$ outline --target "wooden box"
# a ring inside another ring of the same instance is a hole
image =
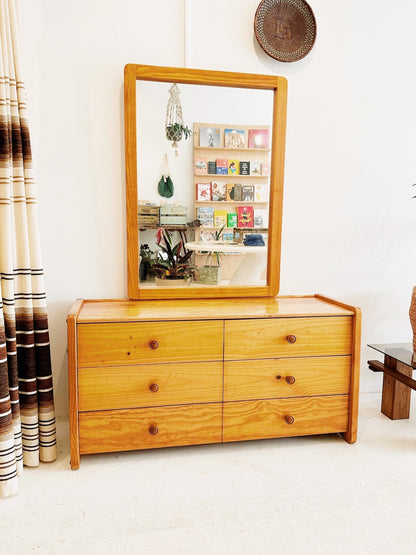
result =
[[[159,227],[160,223],[160,219],[159,215],[160,207],[152,205],[138,205],[138,220],[139,228],[152,228]]]
[[[160,207],[160,226],[181,225],[185,226],[187,223],[187,207],[179,205],[167,204]]]

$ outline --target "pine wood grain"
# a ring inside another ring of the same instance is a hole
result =
[[[152,321],[164,320],[169,321],[204,319],[269,318],[301,317],[306,316],[330,316],[355,315],[354,310],[311,295],[312,296],[287,296],[268,298],[215,299],[169,300],[149,300],[144,302],[125,299],[107,300],[85,300],[78,318],[78,323],[103,322]]]
[[[125,410],[88,412],[80,413],[79,419],[80,439],[80,454],[94,453],[163,447],[222,442],[222,403],[184,406],[149,408]],[[152,435],[149,430],[151,426],[155,426],[159,429],[157,435]]]
[[[228,401],[308,396],[315,395],[348,394],[350,389],[351,356],[334,356],[332,357],[284,358],[279,359],[232,361],[224,362],[224,401]],[[293,377],[295,383],[289,383]]]
[[[225,360],[254,359],[281,357],[294,357],[320,355],[347,355],[352,353],[352,318],[348,317],[305,317],[303,318],[283,318],[269,319],[261,321],[245,319],[229,321],[225,321],[224,352]],[[295,336],[296,341],[291,344],[288,340],[288,336]]]
[[[222,402],[223,362],[202,362],[200,363],[163,364],[105,367],[81,368],[78,375],[79,399],[79,411],[85,411],[128,408],[213,402]]]
[[[68,356],[68,384],[69,406],[70,434],[70,460],[71,468],[75,469],[79,468],[80,461],[79,440],[79,436],[78,413],[79,409],[78,400],[78,383],[77,360],[77,324],[76,326],[77,317],[82,307],[83,301],[80,299],[75,302],[67,316],[67,334]]]
[[[279,285],[279,277],[281,242],[281,231],[286,122],[287,86],[287,79],[281,76],[188,69],[181,68],[128,64],[124,71],[125,150],[126,168],[126,199],[128,294],[130,298],[142,300],[168,298],[221,298],[257,296],[264,297],[277,295]],[[171,82],[198,85],[213,85],[223,87],[235,87],[253,89],[272,90],[274,98],[270,174],[270,182],[271,190],[268,247],[268,265],[267,286],[255,287],[213,287],[195,288],[191,287],[177,288],[154,288],[150,289],[140,288],[138,272],[139,264],[139,234],[137,216],[138,189],[137,176],[136,80]]]
[[[167,322],[153,322],[100,324],[78,325],[78,365],[82,367],[102,365],[111,365],[197,361],[209,361],[222,360],[223,352],[223,322],[214,320],[207,322],[203,321],[181,322],[180,326]],[[150,346],[151,341],[157,341],[158,347],[154,350]]]
[[[349,396],[345,395],[329,396],[287,399],[232,402],[224,404],[223,437],[223,442],[269,438],[344,432],[348,429]],[[285,418],[290,416],[294,418],[293,424],[288,424]]]

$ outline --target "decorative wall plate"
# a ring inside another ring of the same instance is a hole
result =
[[[305,57],[313,47],[316,36],[316,21],[312,10],[306,0],[262,0],[256,11],[254,23],[255,35],[260,45],[267,54],[277,60],[284,62],[293,62]]]

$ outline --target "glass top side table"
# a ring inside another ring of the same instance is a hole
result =
[[[384,355],[384,363],[376,360],[370,360],[368,363],[370,370],[377,372],[383,372],[383,382],[381,412],[393,420],[409,418],[411,389],[416,389],[416,380],[412,379],[412,373],[416,366],[416,357],[413,352],[413,348],[412,343],[397,343],[395,344],[369,344],[368,346]]]

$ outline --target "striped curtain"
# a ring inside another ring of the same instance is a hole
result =
[[[0,310],[0,498],[11,495],[17,492],[17,477],[22,473],[23,465],[36,466],[42,461],[51,461],[56,459],[56,438],[53,393],[46,300],[39,244],[37,215],[25,92],[19,63],[17,22],[15,0],[0,0],[1,49],[0,58],[0,267],[1,287]]]

